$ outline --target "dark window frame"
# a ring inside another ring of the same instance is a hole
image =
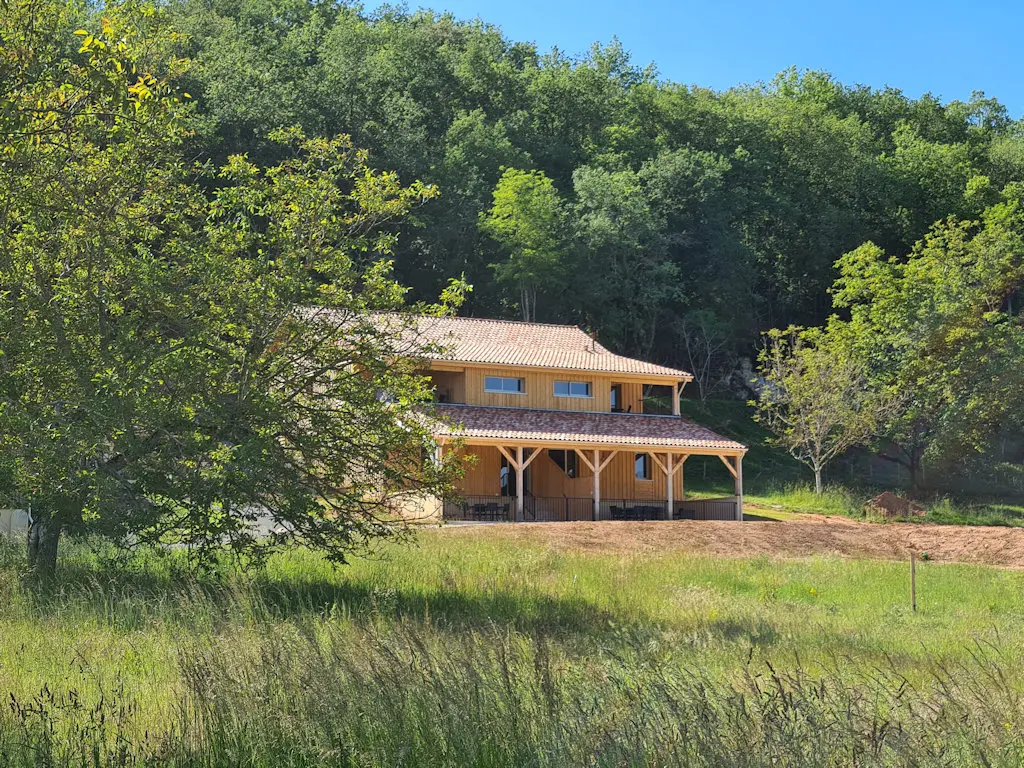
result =
[[[579,477],[579,458],[575,450],[569,449],[548,449],[547,453],[549,457],[568,477],[573,478]]]
[[[526,394],[525,379],[521,377],[489,376],[485,376],[484,389],[485,393],[500,394]],[[516,389],[509,389],[505,387],[506,382],[512,382],[516,382]],[[490,382],[496,382],[500,382],[498,386],[491,386]]]
[[[635,477],[637,480],[648,481],[653,480],[652,465],[652,461],[649,452],[635,453],[634,466]]]
[[[553,386],[553,395],[556,397],[581,398],[593,398],[593,382],[580,380],[555,380]],[[574,392],[573,388],[581,385],[585,388],[584,393]],[[559,392],[560,385],[564,385],[565,391]]]

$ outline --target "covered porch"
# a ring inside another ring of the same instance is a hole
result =
[[[445,520],[522,522],[628,520],[742,520],[742,458],[746,447],[679,417],[544,411],[444,405],[448,425],[438,436],[443,450],[456,450],[470,460],[457,496],[443,500],[442,513]],[[686,498],[685,463],[693,455],[718,457],[733,480],[734,494],[718,498]]]

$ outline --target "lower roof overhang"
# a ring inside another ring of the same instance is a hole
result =
[[[681,417],[632,414],[625,414],[442,404],[435,404],[430,410],[435,419],[434,433],[441,441],[452,437],[467,445],[479,445],[593,449],[598,450],[627,450],[705,455],[742,456],[747,450],[746,446]]]

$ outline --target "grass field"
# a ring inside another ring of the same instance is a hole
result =
[[[61,585],[39,594],[19,587],[20,552],[0,549],[0,693],[9,704],[0,716],[0,765],[478,766],[653,765],[720,766],[1019,765],[1024,757],[1024,572],[921,562],[918,573],[920,611],[909,610],[907,563],[827,558],[786,560],[564,551],[533,542],[510,546],[486,531],[470,537],[430,529],[413,546],[388,546],[378,556],[335,571],[316,556],[298,551],[276,558],[256,577],[227,572],[193,579],[181,569],[180,553],[147,554],[115,563],[81,547],[63,560]]]

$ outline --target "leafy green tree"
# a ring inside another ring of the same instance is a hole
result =
[[[751,404],[757,407],[756,419],[775,434],[775,442],[814,472],[816,494],[823,492],[823,471],[830,462],[856,446],[866,443],[884,420],[894,401],[870,389],[867,365],[840,342],[817,329],[803,330],[792,326],[785,330],[774,330],[766,333],[766,342],[759,356],[759,398]]]
[[[208,169],[188,167],[179,157],[192,125],[190,111],[171,80],[186,64],[167,54],[166,19],[162,12],[132,4],[107,7],[100,29],[80,35],[80,50],[71,56],[51,41],[66,33],[67,14],[60,4],[40,0],[10,5],[0,17],[0,54],[15,67],[5,71],[0,116],[4,146],[0,172],[0,451],[11,463],[8,500],[30,508],[29,561],[37,575],[53,574],[61,535],[98,534],[126,542],[182,542],[201,553],[225,545],[257,556],[289,541],[323,550],[333,559],[379,536],[403,535],[400,510],[409,499],[447,488],[453,466],[422,460],[432,441],[415,408],[429,393],[415,370],[421,348],[398,313],[382,323],[378,311],[402,311],[405,290],[392,279],[386,257],[396,238],[381,226],[436,193],[425,184],[401,185],[395,175],[368,169],[366,156],[347,139],[305,139],[298,130],[278,133],[286,160],[263,168],[236,154],[211,179]],[[440,312],[459,300],[459,286],[452,286],[439,305],[419,309]],[[267,520],[274,533],[260,539],[252,526]]]
[[[508,255],[507,261],[493,265],[497,281],[518,290],[521,317],[527,321],[535,320],[538,290],[542,288],[551,291],[561,277],[564,246],[564,214],[561,200],[551,180],[540,171],[526,171],[510,168],[505,170],[494,189],[492,207],[480,216],[480,229],[500,244]]]
[[[983,450],[987,440],[1007,417],[1019,409],[1024,389],[1018,368],[1024,352],[1024,324],[1020,320],[1017,294],[1024,280],[1024,223],[1018,187],[1007,189],[1005,200],[987,209],[980,221],[943,220],[903,259],[888,256],[870,242],[843,257],[838,264],[841,273],[835,288],[835,306],[849,312],[849,320],[832,319],[829,332],[843,335],[867,363],[873,389],[904,393],[904,407],[884,425],[883,435],[895,451],[883,450],[881,455],[908,468],[914,490],[920,487],[923,461],[953,465],[969,454]]]
[[[678,268],[669,258],[669,238],[664,217],[653,203],[639,175],[627,170],[615,172],[587,167],[578,170],[574,177],[574,188],[577,196],[575,232],[580,258],[575,274],[586,277],[575,282],[570,290],[587,325],[597,330],[617,348],[644,356],[650,354],[660,322],[664,322],[671,303],[681,296]]]

